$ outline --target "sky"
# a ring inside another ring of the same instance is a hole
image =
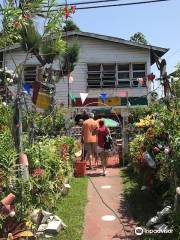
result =
[[[77,10],[75,14],[73,15],[73,19],[80,28],[83,31],[107,35],[117,37],[123,38],[129,40],[130,36],[137,32],[141,32],[145,35],[148,42],[152,45],[171,49],[164,56],[167,61],[167,69],[168,73],[173,72],[175,66],[178,62],[180,63],[180,13],[179,11],[180,7],[180,0],[171,0],[167,2],[154,3],[141,5],[129,6],[117,7],[83,10]],[[141,0],[120,0],[117,2],[108,3],[111,4],[124,3],[131,2],[138,2]],[[95,1],[93,0],[67,0],[68,3],[75,3],[80,2]],[[158,71],[154,63],[152,70],[156,75],[160,73]],[[59,4],[64,4],[66,0],[56,0]],[[1,4],[4,0],[0,0]],[[147,1],[149,0],[142,0]]]
[[[118,37],[123,38],[127,40],[136,32],[142,32],[150,44],[161,47],[170,48],[169,52],[164,56],[167,61],[167,70],[169,74],[174,70],[174,66],[179,62],[180,64],[180,0],[172,0],[168,2],[164,2],[141,5],[105,8],[98,9],[82,10],[77,10],[73,18],[73,19],[83,32],[84,31]],[[85,2],[90,0],[68,0],[68,3]],[[140,0],[120,0],[118,3],[133,2],[137,2]],[[156,74],[159,74],[155,65],[152,67],[152,71]],[[59,1],[59,3],[64,3],[64,1]],[[113,3],[117,4],[117,2]]]

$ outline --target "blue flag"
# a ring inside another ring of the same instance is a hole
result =
[[[31,88],[29,83],[25,83],[24,85],[23,83],[23,89],[25,93],[30,94],[30,88]]]
[[[107,94],[105,93],[104,93],[100,94],[100,95],[102,102],[105,102],[107,99]]]

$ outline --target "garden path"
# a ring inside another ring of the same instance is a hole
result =
[[[125,239],[123,240],[131,239],[135,239],[134,234],[135,224],[133,220],[129,217],[127,209],[123,196],[123,185],[122,180],[120,176],[120,168],[107,168],[107,173],[105,177],[100,175],[102,169],[98,168],[97,170],[89,170],[88,173],[89,178],[88,185],[88,200],[85,211],[85,216],[84,231],[82,240],[114,240]],[[102,201],[102,200],[111,208],[116,212],[114,214]],[[112,163],[111,166],[115,164],[116,160],[112,159],[109,161]]]

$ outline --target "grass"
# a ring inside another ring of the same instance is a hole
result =
[[[67,196],[63,197],[59,204],[57,213],[56,213],[63,221],[67,226],[67,228],[59,233],[56,238],[52,238],[58,240],[81,240],[83,232],[84,215],[86,202],[87,202],[87,186],[88,180],[85,176],[84,178],[73,178],[71,184],[70,182],[71,188]]]

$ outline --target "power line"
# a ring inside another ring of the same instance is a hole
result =
[[[97,0],[95,1],[81,2],[70,3],[66,5],[70,5],[70,6],[73,5],[77,6],[78,5],[84,5],[91,4],[102,3],[111,2],[124,1],[122,0]],[[60,7],[65,5],[66,4],[58,4],[55,6],[59,6]],[[49,7],[46,5],[44,5],[44,7]]]
[[[147,1],[133,2],[126,3],[116,4],[111,4],[103,5],[82,7],[77,7],[76,10],[80,10],[95,9],[101,8],[114,7],[120,7],[127,6],[140,5],[145,4],[158,3],[171,1],[173,0],[149,0],[151,1]],[[79,4],[77,3],[73,4],[67,4],[70,6],[75,5],[75,6]],[[58,9],[51,9],[53,10],[49,10],[53,12],[54,11],[58,11]],[[47,12],[47,10],[43,10],[40,12]],[[59,6],[65,6],[63,5],[56,5]],[[96,2],[91,2],[92,4]],[[104,2],[106,1],[104,0],[103,0]],[[111,0],[107,0],[109,1]],[[90,5],[90,2],[89,3]]]

